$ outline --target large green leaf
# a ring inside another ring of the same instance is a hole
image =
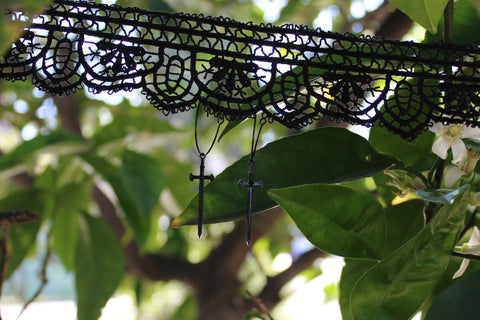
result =
[[[336,255],[353,258],[380,259],[386,237],[385,226],[385,219],[381,205],[374,197],[347,187],[336,185],[313,184],[273,190],[269,190],[268,194],[286,211],[308,240],[318,248],[323,251]]]
[[[413,20],[421,25],[432,33],[436,33],[437,27],[441,18],[442,18],[444,10],[449,0],[389,0],[389,2],[396,6],[399,9],[406,14]]]
[[[345,265],[342,270],[342,273],[339,285],[339,302],[341,310],[343,320],[354,320],[353,316],[350,309],[351,293],[356,283],[361,277],[365,273],[371,268],[375,266],[377,261],[372,260],[354,259],[350,259],[346,258],[345,261]]]
[[[369,141],[374,148],[380,152],[384,152],[401,160],[407,166],[412,167],[420,171],[429,170],[435,159],[431,149],[435,136],[433,132],[428,131],[418,137],[413,141],[408,141],[380,126],[375,126],[370,129]]]
[[[424,202],[420,200],[411,200],[397,205],[388,207],[384,209],[385,213],[387,228],[386,226],[387,236],[385,243],[385,254],[390,254],[403,245],[417,234],[424,226],[424,219],[423,214]]]
[[[165,185],[165,180],[163,176],[160,164],[154,159],[146,155],[126,150],[123,155],[121,164],[119,168],[114,166],[104,159],[92,154],[86,154],[82,157],[99,172],[109,183],[112,187],[125,213],[126,219],[134,231],[136,236],[142,243],[147,240],[151,225],[151,212],[158,202],[160,194]]]
[[[356,284],[351,294],[351,312],[355,320],[367,319],[371,320],[380,319],[384,320],[407,319],[414,314],[425,300],[446,269],[450,261],[451,253],[463,224],[466,210],[470,196],[470,188],[466,187],[452,203],[443,206],[434,217],[416,236],[364,274]]]
[[[385,251],[384,255],[391,253],[400,247],[417,234],[423,228],[423,216],[422,212],[423,206],[423,201],[417,200],[412,200],[384,209],[386,221],[386,230]],[[344,320],[354,320],[350,308],[350,303],[351,293],[356,282],[371,268],[377,264],[378,261],[353,259],[345,259],[346,264],[342,271],[340,283],[340,293],[339,302]]]
[[[52,228],[52,246],[60,258],[67,270],[73,270],[75,262],[75,248],[77,247],[79,228],[79,216],[82,211],[86,211],[91,203],[92,181],[89,179],[80,184],[74,183],[65,186],[55,194],[56,201],[52,219],[53,223]]]
[[[93,320],[99,318],[101,310],[116,289],[125,272],[125,263],[121,246],[118,240],[113,232],[103,220],[86,215],[84,215],[80,225],[81,229],[78,245],[76,252],[76,263],[75,267],[76,279],[78,320]]]
[[[267,190],[311,183],[332,183],[351,180],[372,175],[394,165],[399,165],[398,161],[389,156],[376,152],[365,139],[345,129],[339,128],[321,128],[278,140],[267,145],[255,153],[255,180],[263,180],[264,184],[263,190],[256,188],[254,192],[254,211],[259,212],[274,206],[275,202],[267,195]],[[204,223],[211,223],[232,220],[240,218],[245,214],[247,203],[247,190],[238,186],[237,180],[247,178],[249,157],[245,156],[226,169],[205,187],[204,212]],[[198,209],[198,194],[191,201],[182,214],[171,223],[175,227],[196,223],[196,217]]]
[[[461,279],[446,290],[434,301],[427,313],[425,320],[448,320],[452,319],[475,320],[479,318],[478,313],[478,305],[480,294],[480,270],[478,270],[462,277]]]

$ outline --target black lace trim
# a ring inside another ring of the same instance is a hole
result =
[[[367,126],[380,125],[407,139],[413,139],[427,129],[432,122],[457,123],[479,126],[480,88],[479,68],[480,50],[477,45],[421,44],[313,30],[305,26],[242,23],[226,18],[197,15],[150,12],[136,8],[125,8],[80,1],[57,0],[44,14],[29,18],[20,12],[8,12],[9,19],[30,19],[32,23],[22,36],[0,60],[0,77],[11,81],[31,79],[35,86],[54,95],[74,93],[84,85],[93,93],[140,89],[154,106],[166,115],[191,109],[200,103],[212,115],[225,120],[241,120],[259,113],[268,121],[277,121],[288,127],[301,128],[324,116],[340,121]]]

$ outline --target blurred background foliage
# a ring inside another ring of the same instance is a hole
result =
[[[206,226],[206,234],[199,240],[193,227],[169,228],[170,221],[180,214],[197,191],[197,184],[188,180],[189,173],[197,171],[198,158],[194,145],[194,112],[172,115],[167,118],[150,106],[139,92],[93,95],[84,90],[67,97],[53,97],[34,88],[29,81],[12,83],[4,81],[0,83],[0,178],[0,209],[4,211],[22,209],[38,212],[41,221],[10,227],[8,277],[2,300],[27,301],[41,285],[36,278],[46,255],[48,281],[39,299],[76,299],[79,319],[96,319],[110,296],[126,296],[134,307],[133,316],[139,319],[198,319],[213,319],[268,318],[256,298],[277,275],[287,276],[279,288],[271,287],[273,298],[266,305],[276,320],[293,318],[285,301],[294,291],[322,274],[322,254],[313,250],[286,215],[272,213],[255,221],[256,238],[253,246],[245,247],[244,222],[230,222]],[[422,40],[424,30],[387,2],[367,0],[120,0],[107,2],[153,10],[221,15],[242,21],[303,24],[334,31],[381,35],[388,38]],[[216,174],[250,151],[252,123],[246,122],[224,137],[207,158],[207,171]],[[21,28],[0,15],[0,48],[5,52],[21,32]],[[50,1],[0,0],[1,8],[22,8],[29,14],[37,12]],[[277,124],[266,126],[260,145],[293,133]],[[336,283],[326,283],[323,301],[318,299],[317,304],[335,300],[338,294]],[[208,120],[200,125],[201,141],[210,141],[216,127]],[[372,178],[349,184],[361,190],[372,190]],[[321,121],[318,126],[330,125],[329,121]],[[298,319],[305,313],[296,308]],[[306,261],[303,265],[294,261]]]

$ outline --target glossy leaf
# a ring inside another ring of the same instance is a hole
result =
[[[450,261],[451,253],[463,224],[465,213],[470,196],[468,187],[463,189],[456,199],[451,203],[443,206],[429,223],[413,238],[389,256],[370,269],[359,279],[351,293],[351,313],[355,319],[383,320],[408,319],[418,310],[446,269]]]
[[[376,265],[377,261],[372,260],[354,259],[350,259],[346,258],[345,261],[345,265],[342,270],[342,273],[339,285],[339,302],[342,315],[342,320],[354,320],[353,316],[351,313],[350,305],[351,293],[356,283],[368,270]]]
[[[449,0],[389,0],[393,5],[406,14],[413,20],[431,32],[436,33],[439,22],[443,15],[444,10]]]
[[[423,214],[424,202],[420,200],[410,200],[394,206],[390,206],[384,209],[385,214],[387,235],[385,243],[385,255],[390,254],[414,237],[424,226],[424,219]]]
[[[119,241],[113,232],[103,220],[86,215],[83,215],[80,225],[81,230],[78,244],[76,252],[76,260],[75,264],[77,296],[77,310],[78,320],[91,320],[99,318],[101,310],[116,289],[124,274],[125,270],[125,263],[122,250]]]
[[[285,138],[273,142],[258,150],[255,156],[255,180],[263,180],[264,185],[263,189],[255,188],[254,193],[254,212],[259,212],[274,206],[275,202],[266,194],[268,189],[315,183],[332,183],[351,180],[372,175],[394,165],[399,165],[398,161],[386,155],[376,152],[365,139],[345,129],[339,128],[321,128]],[[211,223],[238,219],[245,215],[247,204],[247,190],[238,186],[238,179],[247,179],[249,156],[245,156],[226,169],[205,187],[204,223]],[[182,214],[171,223],[173,227],[196,223],[198,200],[198,194],[191,201]]]
[[[386,221],[386,230],[385,251],[384,255],[390,254],[416,235],[423,228],[423,201],[417,200],[412,200],[384,209]],[[353,320],[353,316],[350,309],[350,296],[356,282],[371,268],[377,264],[377,261],[352,259],[345,259],[345,265],[342,271],[342,275],[340,281],[340,294],[339,301],[342,313],[343,320]]]
[[[380,152],[384,152],[401,160],[407,166],[412,167],[420,171],[429,170],[435,159],[434,154],[430,151],[435,138],[435,134],[429,131],[422,134],[413,141],[408,141],[380,126],[375,126],[370,129],[369,141],[374,148]]]
[[[429,202],[443,204],[447,204],[452,202],[458,195],[460,193],[467,187],[463,185],[461,188],[453,190],[454,189],[428,189],[430,188],[424,189],[420,189],[416,191],[417,196],[421,199]]]
[[[347,187],[336,185],[313,184],[280,189],[269,190],[268,194],[286,211],[308,240],[318,248],[323,251],[336,255],[353,258],[380,259],[385,241],[386,236],[385,225],[385,219],[381,205],[374,197]]]

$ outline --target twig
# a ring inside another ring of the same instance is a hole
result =
[[[24,210],[15,210],[17,211],[12,211],[0,212],[0,226],[8,226],[21,223],[33,221],[40,219],[37,213]]]
[[[21,311],[17,317],[17,320],[18,320],[29,305],[35,301],[42,292],[44,288],[48,282],[47,275],[47,268],[48,264],[51,254],[51,250],[47,248],[47,251],[43,260],[41,272],[40,270],[40,277],[41,283],[39,287],[32,297],[25,303]]]
[[[455,251],[453,251],[452,254],[453,256],[460,257],[465,259],[474,260],[480,261],[480,256],[472,254],[468,254]]]
[[[261,315],[265,315],[268,319],[269,320],[273,320],[273,319],[270,314],[270,312],[263,302],[262,302],[261,298],[253,296],[249,291],[246,291],[246,293],[250,300],[256,305],[259,310],[259,312]]]

